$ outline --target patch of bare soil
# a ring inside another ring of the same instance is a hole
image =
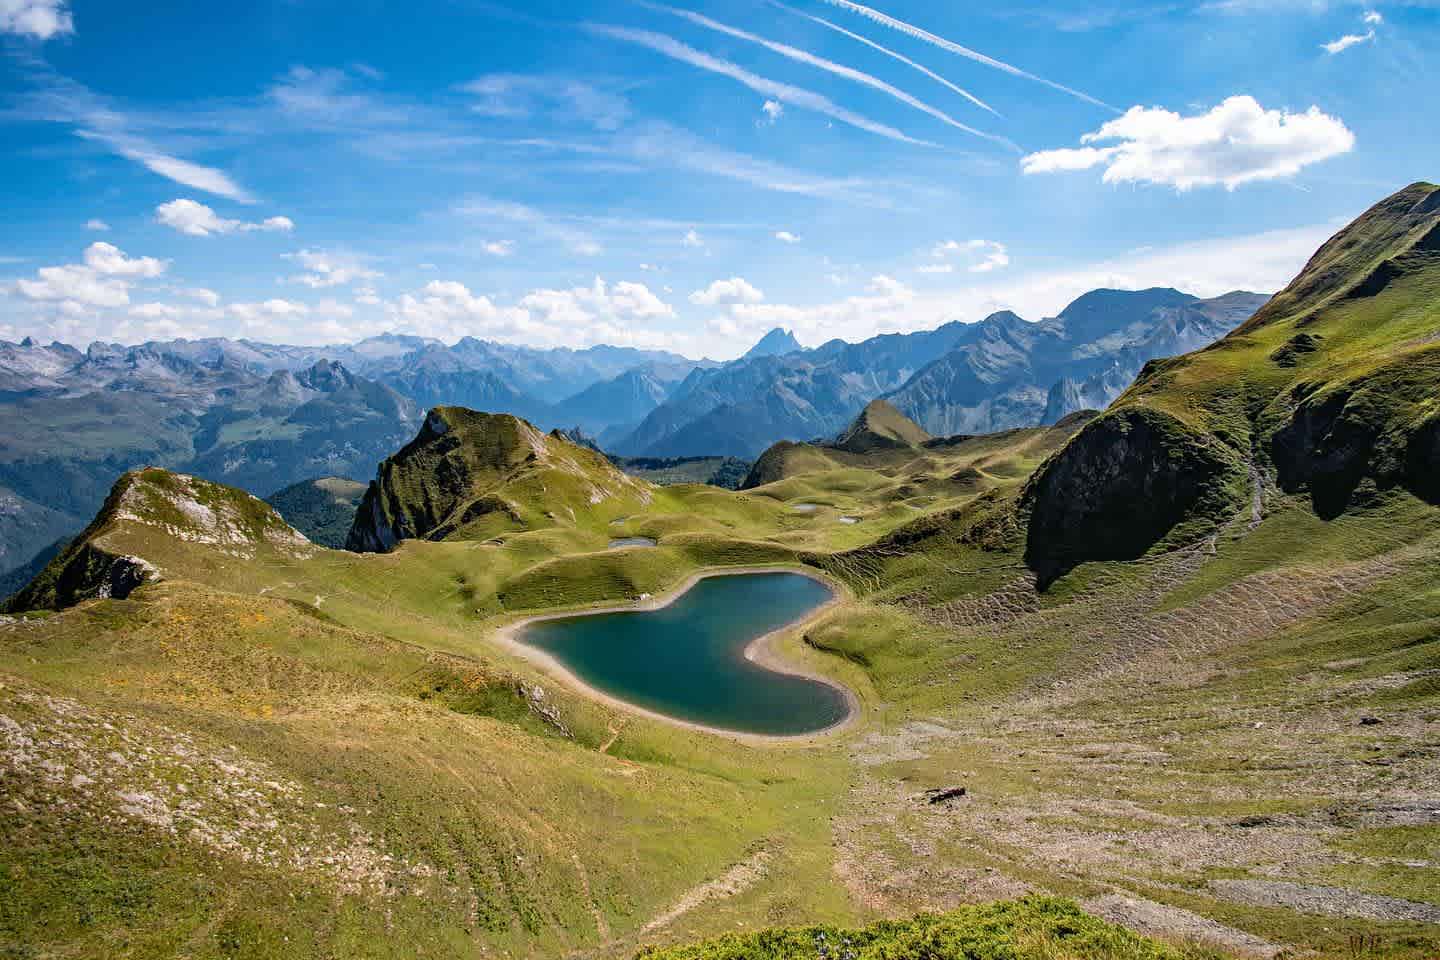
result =
[[[1211,881],[1210,888],[1221,898],[1258,906],[1284,908],[1315,915],[1384,921],[1405,921],[1440,924],[1440,907],[1342,888],[1257,879],[1229,879]]]
[[[1116,893],[1081,901],[1082,908],[1095,915],[1145,935],[1175,941],[1205,944],[1249,956],[1270,958],[1281,952],[1282,947],[1248,933],[1219,923],[1187,910],[1144,899]]]
[[[641,934],[650,934],[667,926],[708,901],[733,897],[749,888],[766,875],[771,858],[771,850],[762,846],[744,860],[733,865],[718,877],[689,890],[670,908],[647,923],[641,930]]]

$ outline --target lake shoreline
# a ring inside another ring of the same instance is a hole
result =
[[[526,617],[501,626],[490,635],[501,647],[539,667],[587,697],[630,713],[702,732],[756,744],[791,745],[818,738],[833,736],[853,725],[863,712],[859,696],[844,684],[817,671],[785,659],[775,646],[787,635],[810,625],[847,598],[845,587],[814,570],[792,566],[743,566],[698,570],[666,593],[644,600],[598,608],[552,612]],[[523,642],[520,638],[527,627],[540,622],[617,613],[653,612],[672,605],[702,580],[717,577],[766,574],[787,573],[805,576],[830,590],[830,598],[798,618],[749,641],[741,652],[745,659],[770,671],[819,682],[839,692],[845,701],[846,715],[828,726],[800,734],[760,734],[689,721],[635,704],[590,685],[552,654]]]

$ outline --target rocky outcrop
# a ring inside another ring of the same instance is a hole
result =
[[[1026,558],[1044,585],[1082,561],[1138,557],[1182,523],[1215,523],[1247,503],[1245,491],[1271,476],[1286,493],[1309,495],[1316,513],[1328,518],[1373,501],[1398,486],[1432,502],[1440,501],[1440,419],[1433,406],[1440,389],[1440,351],[1432,293],[1440,279],[1440,186],[1415,184],[1376,205],[1322,246],[1299,276],[1243,326],[1207,348],[1164,361],[1151,361],[1108,413],[1079,432],[1029,483],[1022,504],[1029,514]],[[1256,488],[1248,499],[1252,519],[1263,517],[1264,498]]]
[[[32,582],[7,602],[7,613],[38,609],[63,609],[88,599],[125,598],[145,583],[160,579],[163,573],[155,563],[135,554],[133,545],[157,534],[172,540],[214,547],[228,555],[250,560],[263,548],[301,554],[312,549],[309,540],[289,526],[270,506],[243,491],[157,468],[147,468],[122,475],[92,523],[48,564]]]
[[[1232,450],[1205,433],[1190,428],[1176,418],[1159,410],[1137,407],[1112,412],[1090,423],[1042,468],[1023,493],[1022,508],[1029,511],[1026,559],[1043,587],[1079,563],[1087,561],[1135,559],[1183,521],[1198,517],[1220,518],[1228,515],[1244,492],[1245,467]]]
[[[436,407],[429,412],[416,438],[381,464],[360,505],[345,545],[356,552],[388,552],[407,539],[487,538],[505,530],[584,522],[603,513],[620,514],[640,508],[650,497],[649,486],[624,474],[599,452],[571,443],[558,433],[547,436],[522,419],[506,414],[489,414],[458,407]]]

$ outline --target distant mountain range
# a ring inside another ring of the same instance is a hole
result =
[[[158,465],[241,487],[263,497],[318,476],[371,480],[380,461],[413,436],[427,409],[447,404],[522,416],[542,429],[578,427],[612,454],[649,458],[734,457],[751,460],[776,441],[835,437],[870,401],[883,397],[934,436],[1049,423],[1080,407],[1103,407],[1126,387],[1147,360],[1202,347],[1247,319],[1267,298],[1241,292],[1206,301],[1170,289],[1135,292],[1097,291],[1079,299],[1057,317],[1032,324],[1005,312],[975,324],[951,323],[932,331],[878,336],[854,345],[837,339],[807,351],[786,330],[772,330],[744,356],[728,364],[624,347],[539,349],[466,338],[451,346],[426,338],[389,334],[338,346],[306,347],[217,338],[120,345],[95,342],[83,351],[65,343],[0,342],[0,413],[8,426],[0,440],[0,571],[22,566],[57,540],[75,532],[94,514],[118,475],[141,465]]]
[[[718,454],[752,459],[776,441],[831,437],[843,429],[868,402],[881,396],[931,434],[979,433],[1051,423],[1081,408],[1103,408],[1123,391],[1149,359],[1187,352],[1210,343],[1250,317],[1269,299],[1265,295],[1237,292],[1206,301],[1168,288],[1132,292],[1103,290],[1084,295],[1055,317],[1031,323],[1010,312],[997,313],[976,324],[951,323],[929,332],[879,336],[857,344],[834,340],[815,349],[750,355],[731,364],[693,371],[633,432],[609,447],[630,456],[684,456]],[[772,332],[761,345],[780,339]]]

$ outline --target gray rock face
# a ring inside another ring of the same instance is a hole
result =
[[[1232,510],[1244,488],[1246,469],[1233,452],[1208,435],[1196,433],[1169,414],[1143,407],[1128,407],[1093,420],[1031,480],[1021,504],[1029,511],[1026,559],[1044,587],[1077,564],[1088,561],[1137,558],[1182,520],[1207,514],[1217,519]]]

